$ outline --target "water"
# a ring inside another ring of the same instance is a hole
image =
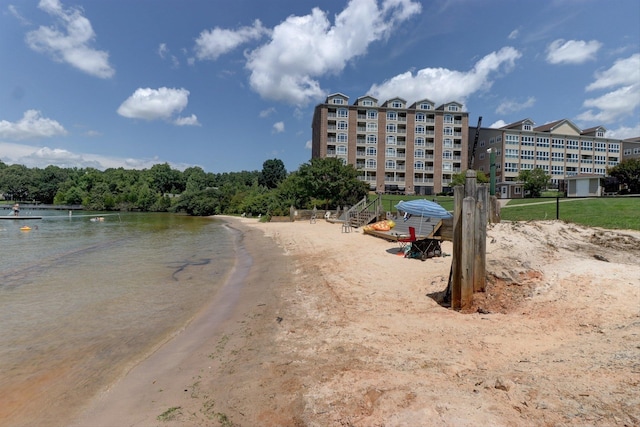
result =
[[[234,262],[234,234],[218,220],[163,214],[102,214],[104,222],[91,221],[92,214],[78,212],[70,217],[61,211],[35,211],[34,215],[44,216],[42,220],[0,220],[0,401],[0,425],[9,420],[27,420],[55,424],[85,400],[112,382],[143,357],[182,328],[215,293],[224,281]],[[31,226],[31,231],[20,231],[23,225]]]

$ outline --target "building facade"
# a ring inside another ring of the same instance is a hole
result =
[[[315,107],[312,125],[312,158],[338,157],[345,163],[353,165],[360,173],[359,178],[369,184],[371,190],[381,193],[398,192],[406,194],[433,195],[450,189],[453,174],[461,172],[467,168],[468,156],[468,113],[463,111],[460,103],[452,102],[437,106],[432,101],[425,99],[407,106],[407,101],[401,98],[394,98],[379,104],[376,98],[369,96],[359,97],[351,106],[347,95],[336,93],[328,96],[325,102]]]
[[[631,159],[631,158],[640,159],[640,137],[626,139],[622,141],[623,149],[622,160]]]
[[[622,141],[605,137],[606,128],[600,126],[583,130],[574,125],[571,121],[564,119],[536,127],[531,119],[526,119],[498,128],[480,128],[474,161],[474,168],[483,171],[488,175],[490,171],[490,150],[495,152],[496,174],[496,182],[516,182],[520,171],[541,168],[551,177],[552,185],[562,185],[566,178],[581,175],[606,176],[608,167],[616,166],[621,160]],[[469,134],[475,136],[476,128],[471,127]]]

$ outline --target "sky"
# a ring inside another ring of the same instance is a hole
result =
[[[179,170],[196,165],[211,173],[261,170],[265,160],[280,159],[291,172],[311,159],[311,126],[314,108],[332,93],[345,93],[353,104],[358,97],[370,94],[382,102],[398,96],[410,103],[427,98],[438,104],[454,101],[462,103],[473,127],[482,115],[482,127],[498,127],[528,118],[539,125],[566,118],[583,129],[604,125],[607,137],[621,139],[640,136],[640,2],[636,0],[271,0],[39,0],[0,0],[0,162],[42,168],[53,164],[61,167],[146,169],[164,162]]]

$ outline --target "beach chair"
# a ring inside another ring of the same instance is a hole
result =
[[[401,250],[404,250],[407,245],[412,243],[416,241],[416,232],[415,227],[409,227],[409,236],[403,235],[398,235],[397,241],[400,246]]]

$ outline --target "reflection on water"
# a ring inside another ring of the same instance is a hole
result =
[[[88,214],[68,216],[58,212],[41,211],[42,220],[24,221],[0,220],[0,393],[4,401],[0,408],[0,424],[27,419],[23,424],[55,425],[77,404],[109,384],[136,361],[184,326],[216,290],[232,267],[234,256],[231,232],[217,220],[162,214],[99,214],[105,218],[103,222],[93,222]],[[25,224],[33,228],[27,232],[19,230]]]

